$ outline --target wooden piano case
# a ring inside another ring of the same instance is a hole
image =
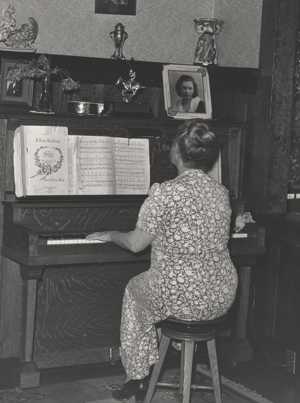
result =
[[[14,197],[12,141],[15,128],[21,124],[67,125],[71,134],[129,136],[131,128],[159,131],[161,138],[150,138],[151,160],[151,183],[164,181],[173,178],[176,173],[169,161],[169,151],[179,122],[168,120],[93,119],[88,121],[76,118],[48,116],[33,122],[25,115],[17,120],[1,120],[2,136],[6,143],[6,199],[3,203],[3,257],[2,278],[3,290],[1,312],[1,348],[0,373],[20,387],[33,387],[39,385],[40,369],[106,362],[115,362],[118,358],[121,305],[125,285],[131,278],[149,267],[149,250],[137,255],[126,252],[114,245],[57,246],[53,247],[38,245],[38,234],[45,232],[95,231],[99,228],[116,229],[129,229],[134,227],[139,209],[145,197],[94,197],[88,198],[74,197],[37,199],[28,197],[16,201]],[[238,193],[239,181],[239,172],[230,161],[234,158],[236,165],[240,166],[242,138],[247,125],[215,124],[213,128],[219,135],[222,141],[222,163],[223,183],[230,189]]]

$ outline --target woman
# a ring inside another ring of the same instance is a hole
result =
[[[177,94],[181,99],[177,101],[176,106],[174,110],[178,112],[199,113],[205,113],[205,105],[198,95],[198,90],[197,85],[192,76],[185,75],[180,76],[175,85],[175,89]]]
[[[229,256],[227,246],[231,213],[228,191],[206,173],[218,157],[218,140],[203,120],[195,119],[184,122],[178,129],[171,151],[171,162],[177,167],[178,176],[174,179],[161,184],[154,183],[147,198],[141,208],[135,230],[129,233],[114,231],[91,234],[88,238],[112,242],[134,252],[139,252],[151,244],[151,266],[149,270],[131,279],[126,288],[123,301],[121,328],[121,357],[127,378],[121,390],[113,392],[113,397],[119,400],[130,398],[139,387],[139,381],[148,375],[150,367],[159,360],[155,324],[171,316],[181,319],[192,320],[206,320],[215,318],[226,313],[232,304],[235,297],[237,282],[236,271]]]

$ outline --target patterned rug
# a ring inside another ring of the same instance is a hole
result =
[[[92,379],[62,384],[42,386],[41,388],[12,391],[0,391],[0,403],[33,403],[37,402],[48,403],[117,403],[111,396],[112,391],[121,387],[124,377],[122,376],[117,376],[108,378]],[[243,386],[222,378],[222,403],[247,403],[251,402],[262,403],[273,403],[268,400],[245,388]],[[160,388],[157,389],[151,403],[182,403],[182,397],[177,390]],[[215,403],[213,392],[208,391],[191,391],[191,403]],[[197,368],[196,383],[211,386],[211,380],[206,368]],[[179,370],[167,370],[160,381],[173,383],[179,381]],[[129,403],[135,403],[135,398],[133,397],[126,402]]]

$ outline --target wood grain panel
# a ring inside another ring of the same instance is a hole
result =
[[[5,195],[6,174],[7,170],[7,155],[6,148],[7,142],[6,138],[7,134],[7,121],[1,118],[0,123],[0,199],[4,201]],[[1,204],[0,209],[0,245],[2,245],[3,229],[3,207]]]
[[[296,47],[296,63],[295,67],[294,88],[293,106],[292,113],[292,124],[291,141],[291,145],[289,163],[288,190],[289,193],[300,193],[300,140],[299,136],[300,120],[300,43],[299,32]],[[299,211],[298,207],[295,211]]]
[[[4,190],[5,192],[10,191],[14,191],[15,187],[14,182],[14,178],[13,157],[14,152],[13,147],[13,143],[14,131],[10,130],[7,131],[6,140],[6,167],[5,182],[5,186]]]
[[[134,228],[140,206],[125,207],[121,209],[117,206],[113,207],[103,206],[93,208],[89,207],[84,208],[84,205],[77,207],[72,207],[70,204],[67,212],[65,207],[55,207],[53,204],[52,208],[23,208],[23,218],[22,216],[20,223],[26,227],[38,232],[48,231],[50,230],[56,233],[63,230],[64,231],[72,230],[91,231],[101,228],[120,229],[120,230]]]
[[[119,348],[120,347],[116,346],[111,348],[106,347],[102,348],[94,348],[77,350],[63,351],[58,352],[54,353],[39,354],[34,356],[34,361],[38,369],[47,368],[59,367],[63,367],[75,365],[92,364],[107,362],[111,362],[112,366],[116,361],[120,359],[119,352]]]
[[[39,286],[38,293],[34,356],[56,353],[60,351],[76,351],[115,346],[119,346],[119,332],[122,300],[125,286],[132,277],[149,268],[149,263],[139,264],[118,264],[110,265],[91,265],[87,267],[76,266],[50,270],[46,270],[43,281]]]
[[[294,248],[287,245],[281,245],[281,259],[280,268],[278,276],[278,282],[276,306],[276,317],[274,337],[286,346],[296,352],[300,347],[299,341],[300,329],[299,315],[300,297],[299,293],[300,281],[299,260],[300,252],[299,248]]]
[[[0,358],[19,356],[20,352],[20,343],[21,321],[22,313],[21,315],[22,295],[22,280],[20,276],[20,272],[19,265],[5,258],[3,258],[2,270],[1,271],[2,282],[1,286],[0,327]]]
[[[258,91],[257,114],[254,138],[252,181],[251,208],[256,212],[281,213],[286,211],[286,200],[288,173],[291,127],[291,119],[294,88],[294,78],[297,36],[299,27],[299,0],[265,0],[263,4],[260,61],[261,74],[258,83]]]
[[[254,132],[253,155],[253,160],[251,180],[251,190],[249,202],[252,211],[265,212],[266,206],[266,195],[268,168],[268,157],[269,153],[268,146],[272,128],[271,129],[272,101],[273,81],[272,77],[273,73],[274,65],[276,42],[279,0],[263,0],[261,32],[260,53],[259,65],[260,73],[258,78],[257,95],[257,105]]]
[[[274,338],[275,334],[276,314],[277,300],[278,284],[278,280],[280,265],[280,260],[281,244],[277,242],[271,241],[268,252],[268,275],[267,298],[266,313],[265,334]]]
[[[267,212],[286,212],[286,198],[288,182],[288,173],[291,130],[291,121],[294,90],[294,78],[296,54],[296,47],[299,24],[299,1],[281,0],[280,4],[279,13],[280,17],[278,21],[276,49],[276,82],[273,92],[274,106],[273,115],[273,130],[272,140],[269,144],[270,158],[269,162],[270,166],[268,191]],[[285,63],[288,59],[291,63]]]

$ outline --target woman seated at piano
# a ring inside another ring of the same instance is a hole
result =
[[[113,392],[113,397],[117,400],[129,399],[138,390],[141,380],[147,377],[151,366],[158,361],[158,344],[155,325],[168,317],[189,320],[208,320],[226,314],[234,301],[237,285],[237,274],[229,255],[227,247],[231,214],[228,190],[206,174],[217,159],[219,150],[217,137],[202,119],[191,119],[181,124],[177,131],[170,154],[171,161],[178,169],[178,177],[160,184],[156,183],[150,188],[149,195],[141,207],[136,227],[132,232],[124,233],[117,231],[97,232],[86,237],[114,243],[133,252],[140,252],[151,244],[151,266],[149,270],[131,279],[126,287],[123,301],[121,327],[121,358],[127,377],[121,389]]]

